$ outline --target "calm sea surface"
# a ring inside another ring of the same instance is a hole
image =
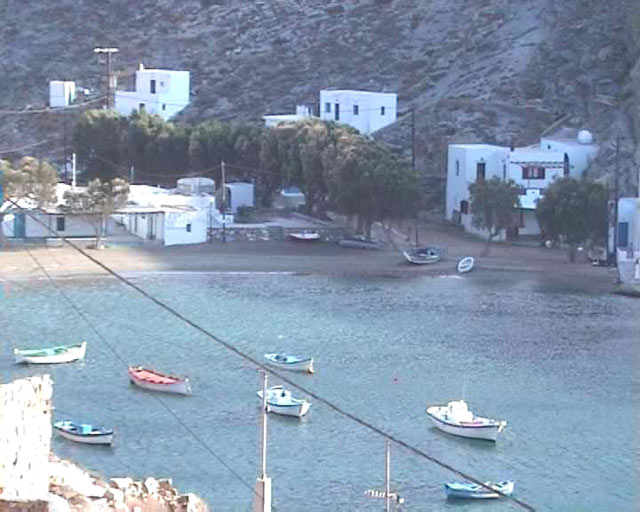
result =
[[[640,471],[639,408],[640,301],[611,295],[599,295],[546,281],[538,276],[479,272],[462,278],[354,279],[288,275],[170,275],[136,276],[133,281],[196,322],[255,357],[271,351],[287,351],[315,357],[315,375],[289,374],[296,380],[340,406],[479,479],[514,479],[516,496],[540,510],[573,511],[638,511]],[[54,377],[54,419],[71,418],[117,429],[114,448],[89,447],[54,438],[55,452],[105,476],[169,476],[183,492],[192,491],[208,500],[216,512],[251,510],[252,487],[259,469],[259,401],[255,395],[262,378],[255,368],[171,316],[129,288],[108,279],[58,282],[94,326],[95,332],[48,281],[10,286],[0,301],[0,380],[5,381],[42,372],[44,368],[13,365],[12,348],[88,340],[86,361],[45,368]],[[270,415],[268,464],[276,511],[382,510],[382,501],[363,496],[366,489],[383,487],[384,463],[383,440],[316,402],[302,421]],[[392,485],[406,500],[405,510],[517,510],[510,502],[459,504],[446,502],[442,483],[460,478],[395,446],[392,453]],[[460,398],[464,395],[475,413],[509,421],[496,445],[452,437],[433,429],[425,413],[426,406]],[[157,395],[130,386],[124,363],[145,365],[190,376],[193,392],[192,397]],[[245,483],[204,450],[164,407],[163,403],[178,415]]]

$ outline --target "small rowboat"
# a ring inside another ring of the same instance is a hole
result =
[[[434,247],[427,247],[402,252],[407,261],[413,264],[421,265],[435,263],[439,261],[444,257],[446,250],[442,248]]]
[[[306,242],[319,240],[321,235],[315,231],[310,232],[293,232],[289,233],[289,238],[296,241],[306,241]]]
[[[299,418],[305,415],[309,410],[311,403],[305,400],[293,398],[291,392],[278,385],[267,389],[266,400],[267,412],[273,412],[277,414],[297,417]],[[261,400],[263,397],[263,393],[260,389],[256,394]]]
[[[446,406],[434,406],[428,407],[426,411],[435,426],[439,429],[447,433],[467,438],[480,439],[492,441],[496,441],[497,436],[507,425],[507,421],[499,421],[492,419],[475,416],[468,408],[467,403],[463,400],[449,402]]]
[[[378,250],[382,248],[381,244],[373,240],[369,240],[362,236],[355,236],[351,237],[347,237],[342,239],[337,243],[341,247],[348,248],[352,248],[374,250]]]
[[[473,257],[465,257],[460,260],[457,265],[457,271],[460,273],[465,273],[469,272],[474,269],[475,261]]]
[[[138,366],[128,368],[128,373],[132,383],[142,388],[150,390],[187,395],[191,395],[191,388],[188,378],[165,374]]]
[[[493,498],[498,498],[502,495],[510,496],[513,492],[515,483],[512,481],[503,481],[498,483],[488,482],[483,483],[488,487],[494,489],[499,492],[493,492],[486,488],[477,484],[462,482],[445,483],[445,491],[448,498],[482,499]]]
[[[14,349],[15,363],[47,364],[71,362],[84,359],[86,351],[86,341],[81,343],[65,345],[41,349]]]
[[[70,421],[56,421],[53,425],[55,431],[62,437],[79,443],[99,445],[111,445],[113,440],[114,432],[112,429],[107,429],[95,427],[89,424],[81,424]]]
[[[304,358],[297,356],[289,355],[282,353],[272,353],[268,354],[264,354],[265,359],[272,365],[282,369],[297,371],[304,371],[311,374],[314,373],[313,358]]]

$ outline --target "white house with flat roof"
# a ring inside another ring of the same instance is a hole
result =
[[[69,81],[53,80],[49,82],[49,107],[56,108],[67,107],[75,101],[76,93],[76,85],[74,81]]]
[[[296,105],[296,114],[283,114],[265,115],[263,118],[266,127],[275,127],[282,123],[287,124],[294,123],[312,117],[311,110],[310,108],[304,105]]]
[[[135,91],[115,91],[115,110],[128,117],[135,110],[149,112],[147,113],[160,115],[163,119],[168,120],[185,108],[189,104],[190,86],[190,73],[186,71],[159,69],[145,69],[141,64],[135,75]]]
[[[333,121],[349,125],[357,129],[360,133],[368,135],[396,121],[397,115],[397,94],[354,90],[320,90],[320,118],[327,121]]]
[[[540,235],[540,230],[536,216],[537,203],[544,194],[544,190],[558,178],[569,176],[580,179],[598,150],[590,135],[575,141],[543,137],[540,144],[526,147],[512,148],[483,144],[449,144],[448,151],[446,201],[445,218],[464,227],[465,231],[484,236],[486,233],[473,227],[470,205],[469,185],[479,180],[489,179],[494,176],[504,180],[513,180],[520,188],[519,207],[514,210],[515,225],[510,232],[501,234],[502,239],[530,235]]]

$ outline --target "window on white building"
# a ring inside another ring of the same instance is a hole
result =
[[[187,232],[191,232],[191,225],[192,224],[188,223],[186,225],[186,230]]]
[[[462,200],[460,203],[460,213],[463,214],[468,214],[469,212],[469,202],[466,200]]]
[[[56,230],[59,231],[65,231],[65,217],[63,216],[58,216],[56,219]]]
[[[478,162],[477,164],[476,181],[484,181],[486,173],[486,163],[484,162]]]
[[[139,106],[139,111],[141,112],[145,110],[145,103],[140,103]]]
[[[162,110],[165,111],[166,109],[166,104],[162,104]]]
[[[325,111],[326,113],[330,113],[331,111],[331,104],[330,102],[326,102],[325,105]]]
[[[156,81],[157,80],[154,79],[150,80],[150,92],[151,94],[155,94],[156,92]]]
[[[503,173],[502,171],[503,176],[503,180],[506,181],[507,167],[505,163],[503,163]]]
[[[455,165],[455,175],[458,176],[459,176],[460,166],[459,160],[456,160]]]
[[[383,116],[385,115],[385,107],[383,106],[381,106],[380,111],[380,115]]]
[[[545,168],[541,166],[522,166],[522,179],[545,179]]]
[[[353,108],[353,114],[355,115],[359,115],[359,107],[358,105],[354,105]]]

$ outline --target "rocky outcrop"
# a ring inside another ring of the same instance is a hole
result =
[[[92,475],[70,462],[51,456],[51,477],[49,493],[49,512],[209,512],[208,505],[194,494],[180,494],[169,479],[157,479],[149,477],[142,481],[136,481],[128,477],[112,478],[107,482]]]

